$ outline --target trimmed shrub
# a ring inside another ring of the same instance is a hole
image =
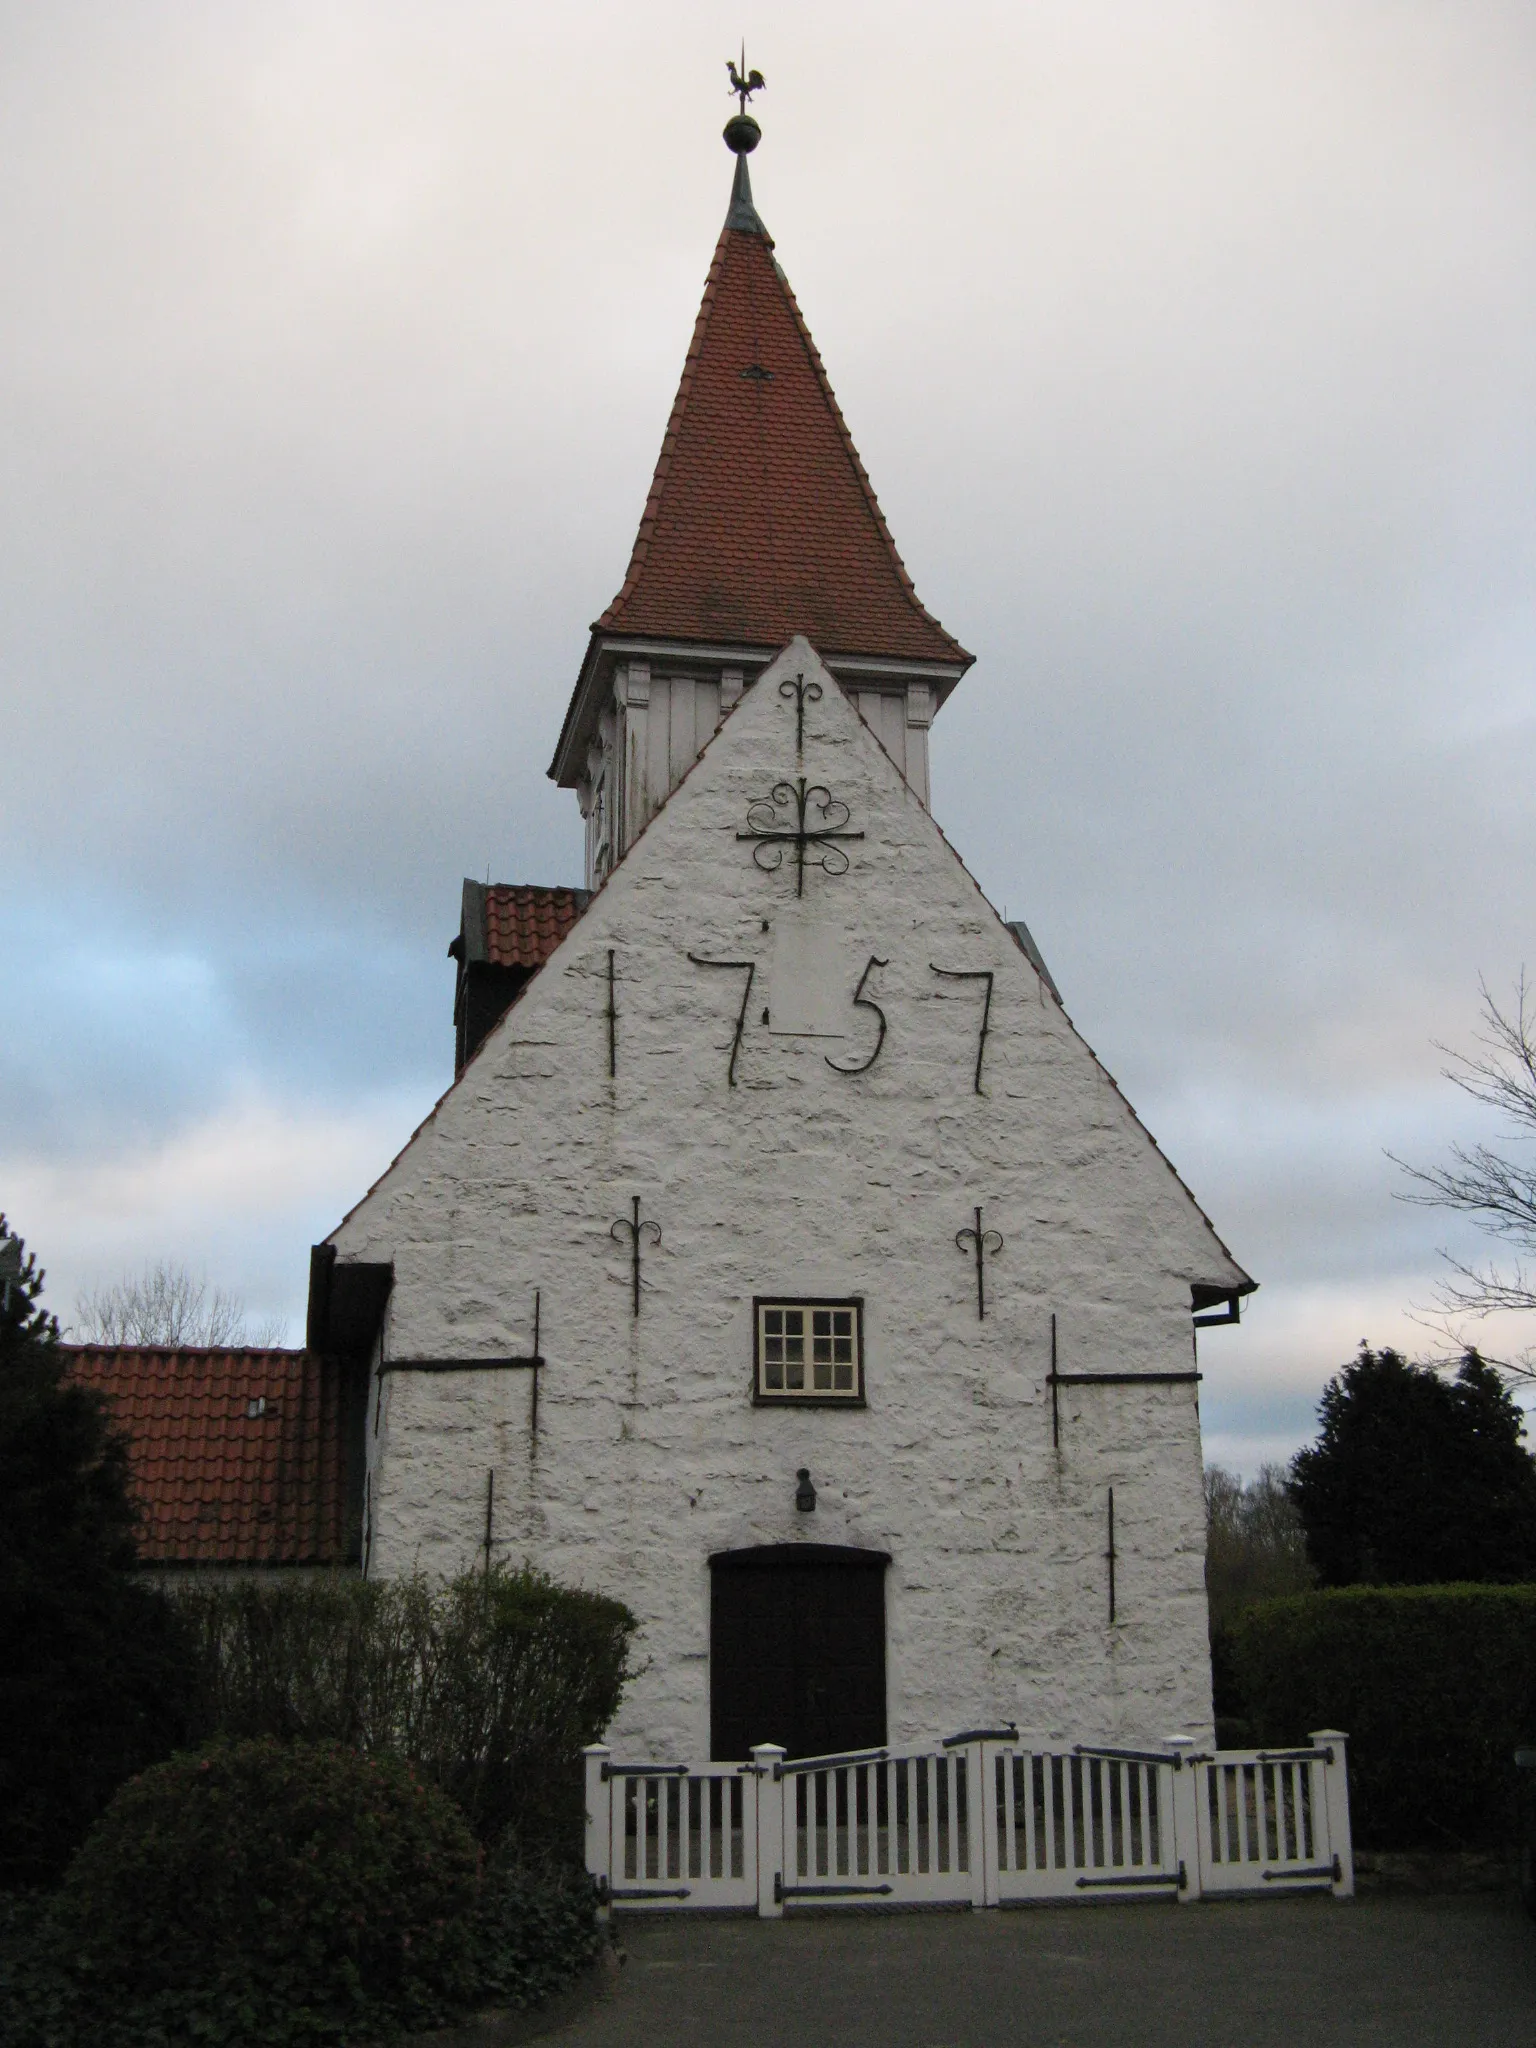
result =
[[[550,1860],[524,1862],[515,1851],[501,1851],[488,1861],[476,1916],[476,2002],[487,2007],[536,2005],[566,1988],[594,1961],[602,1938],[597,1916],[597,1896],[590,1876],[580,1864]]]
[[[539,1573],[498,1568],[442,1583],[419,1577],[369,1582],[342,1575],[275,1584],[193,1585],[177,1603],[196,1646],[199,1724],[210,1735],[339,1741],[372,1753],[392,1751],[410,1759],[462,1809],[482,1843],[496,1842],[509,1831],[532,1853],[546,1847],[579,1855],[582,1808],[580,1752],[613,1718],[626,1679],[635,1619],[618,1601],[559,1586]]]
[[[80,2000],[78,1983],[68,1967],[68,1948],[57,1925],[56,1894],[31,1891],[0,1893],[0,2041],[8,2048],[72,2048],[80,2037],[76,2023]]]
[[[151,1997],[148,2029],[144,1994],[131,1996],[116,2020],[103,2023],[102,2006],[114,2003],[88,1961],[84,1967],[56,1893],[0,1894],[0,2041],[8,2048],[73,2048],[83,2040],[113,2048],[171,2040],[197,2017],[207,2024],[209,1999],[164,1991]],[[593,1963],[601,1944],[596,1895],[589,1876],[579,1865],[546,1859],[529,1862],[503,1850],[486,1861],[471,1925],[472,1952],[465,2003],[480,2008],[534,2007],[566,1989]],[[247,2038],[240,2022],[223,2034],[204,2034],[209,2042]],[[367,2028],[376,2034],[387,2031],[371,2016]]]
[[[1518,1792],[1513,1750],[1536,1741],[1536,1585],[1391,1587],[1352,1587],[1292,1596],[1244,1610],[1217,1634],[1213,1661],[1223,1733],[1238,1733],[1228,1717],[1241,1717],[1248,1741],[1267,1746],[1292,1744],[1314,1729],[1334,1726],[1348,1733],[1353,1828],[1359,1845],[1377,1850],[1497,1848],[1511,1839]]]
[[[189,2037],[214,2042],[271,2043],[371,2040],[453,2014],[472,1998],[479,1853],[465,1822],[446,1798],[395,1757],[364,1757],[333,1744],[284,1743],[264,1739],[214,1746],[155,1767],[121,1790],[69,1868],[59,1913],[93,2040]]]
[[[429,1706],[409,1753],[456,1800],[486,1843],[509,1835],[529,1849],[547,1845],[580,1859],[583,1853],[584,1803],[581,1748],[598,1739],[616,1713],[628,1671],[628,1651],[637,1622],[621,1603],[596,1594],[565,1588],[533,1571],[503,1571],[459,1577],[444,1589],[440,1603],[439,1655]]]

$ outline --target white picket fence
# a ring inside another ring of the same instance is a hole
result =
[[[586,1749],[587,1864],[606,1910],[731,1910],[778,1918],[786,1909],[894,1905],[999,1906],[1039,1901],[1161,1897],[1187,1902],[1212,1895],[1326,1889],[1341,1898],[1354,1893],[1344,1734],[1316,1731],[1305,1749],[1202,1752],[1183,1736],[1144,1750],[1091,1745],[1038,1750],[1007,1729],[966,1731],[928,1749],[789,1760],[779,1745],[759,1745],[748,1764],[616,1763],[605,1744]]]

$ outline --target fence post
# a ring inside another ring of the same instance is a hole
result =
[[[785,1784],[778,1771],[787,1753],[783,1746],[771,1743],[755,1745],[751,1751],[755,1775],[757,1806],[757,1865],[758,1917],[783,1917],[784,1825]]]
[[[601,1743],[594,1743],[584,1748],[585,1784],[585,1862],[599,1894],[598,1919],[604,1922],[610,1918],[612,1781],[604,1776],[604,1767],[611,1754],[610,1747]]]
[[[1193,1739],[1185,1735],[1165,1737],[1166,1745],[1175,1752],[1172,1770],[1174,1847],[1179,1879],[1177,1897],[1180,1904],[1198,1902],[1202,1895],[1202,1860],[1200,1850],[1199,1771],[1192,1759]]]
[[[1342,1731],[1327,1729],[1310,1733],[1309,1740],[1318,1749],[1331,1749],[1333,1760],[1323,1765],[1324,1789],[1330,1848],[1334,1861],[1335,1874],[1331,1888],[1334,1897],[1346,1898],[1354,1896],[1354,1873],[1347,1773],[1347,1737]]]
[[[982,1739],[965,1744],[968,1813],[971,1817],[969,1851],[972,1908],[989,1907],[998,1904],[998,1888],[995,1864],[995,1816],[992,1809],[995,1770],[989,1770],[988,1746]]]

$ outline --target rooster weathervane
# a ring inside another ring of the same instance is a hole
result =
[[[746,114],[749,99],[753,94],[765,89],[765,81],[761,72],[755,69],[748,71],[743,41],[739,67],[735,60],[726,60],[730,82],[728,92],[738,98],[741,113]]]

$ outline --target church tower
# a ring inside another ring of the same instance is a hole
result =
[[[369,1576],[521,1563],[624,1600],[639,1622],[638,1666],[609,1734],[630,1757],[738,1763],[765,1740],[810,1758],[1008,1726],[1141,1749],[1173,1728],[1211,1739],[1196,1329],[1236,1317],[1253,1284],[1068,1018],[1037,955],[985,898],[928,810],[927,727],[972,659],[917,600],[752,199],[746,161],[758,129],[743,110],[726,129],[737,160],[730,206],[626,578],[593,631],[552,768],[587,811],[589,892],[467,884],[460,936],[458,1077],[401,1152],[313,1255],[309,1343],[365,1385],[361,1565]]]
[[[928,803],[928,732],[931,720],[974,659],[921,604],[895,545],[767,229],[753,205],[747,158],[760,139],[758,124],[743,110],[724,130],[736,161],[730,201],[627,572],[617,595],[594,625],[549,773],[561,786],[576,790],[586,822],[586,885],[599,887],[682,777],[751,681],[796,633],[808,638],[919,798]]]

